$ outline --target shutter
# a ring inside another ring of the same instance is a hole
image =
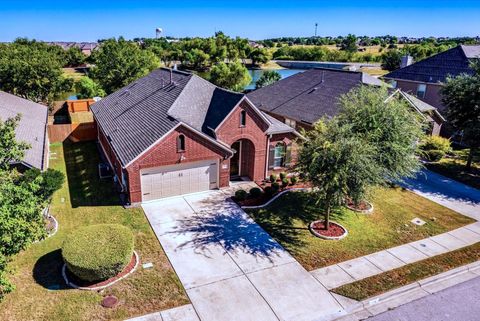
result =
[[[275,151],[275,146],[269,146],[268,166],[268,169],[274,169],[274,165]]]
[[[291,164],[291,159],[292,145],[291,143],[286,146],[285,160],[284,163],[285,167],[289,167]]]

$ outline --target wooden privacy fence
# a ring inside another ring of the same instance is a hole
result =
[[[58,142],[62,142],[68,139],[73,142],[88,141],[97,140],[97,130],[96,125],[93,121],[88,123],[70,124],[49,124],[48,129],[49,141],[52,143]]]
[[[82,99],[78,100],[67,100],[66,103],[68,108],[68,112],[72,113],[79,112],[86,112],[90,111],[90,106],[96,102],[92,99]]]

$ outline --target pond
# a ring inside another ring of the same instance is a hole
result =
[[[246,89],[244,90],[251,90],[255,89],[255,84],[256,82],[267,69],[250,69],[248,70],[252,78],[252,82],[244,88]],[[282,79],[293,75],[305,71],[304,69],[275,69],[275,71],[276,71],[281,75]]]

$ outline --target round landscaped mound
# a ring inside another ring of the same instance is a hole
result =
[[[130,229],[124,226],[115,224],[102,224],[83,227],[78,229],[69,235],[64,242],[62,249],[62,255],[69,272],[79,279],[88,282],[96,282],[106,280],[115,276],[121,272],[131,262],[134,249],[134,236]]]
[[[310,223],[309,228],[312,233],[316,236],[323,239],[330,240],[338,240],[342,239],[348,235],[348,231],[341,225],[335,222],[331,222],[330,221],[328,231],[325,227],[325,222],[322,220],[318,220]]]
[[[346,202],[345,206],[349,209],[356,212],[364,214],[369,214],[373,212],[373,205],[367,201],[364,200],[359,203],[360,204],[356,204],[351,200],[347,199]]]

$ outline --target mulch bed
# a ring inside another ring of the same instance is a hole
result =
[[[120,273],[113,277],[103,281],[95,283],[85,281],[78,278],[69,271],[67,267],[66,272],[66,274],[70,282],[71,282],[80,287],[91,288],[101,287],[109,284],[121,278],[126,275],[133,270],[136,265],[137,261],[134,253],[130,262]]]
[[[260,197],[255,198],[247,197],[247,199],[241,201],[237,200],[233,196],[232,198],[238,205],[243,206],[259,206],[264,204],[274,197],[274,196],[283,191],[291,189],[306,188],[310,188],[312,185],[307,182],[300,181],[293,185],[289,185],[284,188],[280,187],[280,189],[277,193],[272,195],[269,197],[263,193]],[[263,190],[266,186],[271,186],[271,183],[267,182],[256,182],[259,187]],[[277,181],[281,185],[281,181]]]
[[[371,205],[367,202],[365,201],[360,201],[360,203],[359,204],[355,204],[352,199],[347,199],[346,202],[347,207],[354,210],[359,211],[367,211],[371,209]]]
[[[323,221],[315,221],[317,222],[313,222],[310,226],[310,229],[323,236],[328,237],[340,237],[344,235],[346,231],[343,227],[338,224],[334,222],[330,222],[328,230],[325,229],[325,222]]]

